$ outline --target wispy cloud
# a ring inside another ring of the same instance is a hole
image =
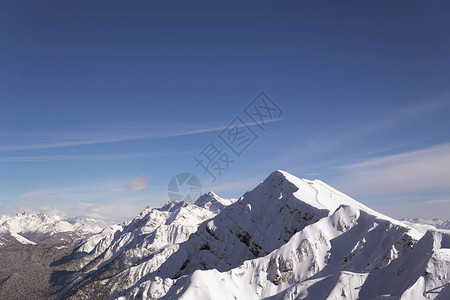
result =
[[[450,212],[450,199],[441,199],[435,200],[421,202],[409,203],[403,203],[399,204],[395,203],[389,205],[375,206],[373,208],[380,212],[395,218],[422,218],[426,219],[439,218],[446,220],[450,219],[449,210]]]
[[[116,194],[119,194],[126,191],[125,186],[125,180],[117,180],[109,182],[102,182],[76,186],[57,188],[40,189],[22,193],[17,196],[18,199],[25,200],[29,200],[34,202],[38,202],[42,201],[46,202],[59,201],[71,201],[75,202],[80,201],[92,201],[99,200],[103,201]]]
[[[102,203],[93,201],[65,202],[59,202],[50,204],[42,202],[30,206],[18,205],[0,205],[0,214],[14,214],[18,212],[41,212],[50,215],[56,215],[69,217],[76,216],[82,216],[96,218],[102,220],[114,222],[121,222],[130,220],[151,203],[151,199],[162,197],[164,195],[158,195],[150,195],[135,197],[121,197],[113,200],[106,203]]]
[[[422,118],[426,115],[443,108],[450,106],[450,99],[438,99],[440,100],[428,101],[425,103],[421,103],[405,107],[392,112],[383,118],[374,120],[368,122],[366,126],[359,126],[353,129],[351,132],[353,136],[358,135],[360,136],[373,134],[382,131]]]
[[[140,158],[153,157],[163,157],[170,156],[183,155],[185,152],[158,152],[136,153],[109,154],[100,154],[78,155],[53,155],[31,156],[10,156],[0,157],[0,163],[32,162],[64,161],[76,161],[80,160],[93,161],[98,161],[102,160],[106,161],[111,160],[120,160]]]
[[[404,193],[414,191],[423,191],[441,189],[450,189],[450,144],[444,144],[424,149],[405,153],[366,160],[358,163],[339,167],[343,172],[343,176],[339,180],[341,189],[353,195],[380,195],[394,193]]]
[[[168,200],[165,188],[157,186],[151,186],[143,192],[142,187],[148,187],[147,183],[143,181],[144,176],[140,176],[133,179],[127,189],[127,181],[123,179],[69,187],[58,188],[42,189],[26,192],[16,196],[11,204],[1,205],[0,212],[6,214],[25,211],[31,211],[70,216],[84,216],[97,218],[112,221],[123,221],[134,217],[148,205],[160,206]],[[134,194],[127,193],[130,189],[137,192]],[[14,203],[21,203],[21,205],[15,205]]]
[[[144,197],[134,197],[128,198],[124,197],[107,203],[85,202],[80,202],[76,203],[70,207],[62,209],[67,215],[72,216],[84,216],[110,221],[120,222],[121,221],[128,221],[133,218],[146,207],[149,201],[149,196]]]
[[[317,161],[320,156],[335,152],[351,153],[353,158],[366,156],[372,156],[412,146],[423,140],[423,137],[418,137],[417,140],[406,140],[398,141],[394,144],[383,144],[382,147],[374,148],[369,151],[363,146],[365,141],[372,142],[375,135],[377,140],[382,136],[389,136],[394,128],[399,126],[403,126],[409,122],[420,119],[424,116],[440,109],[447,109],[450,105],[450,99],[444,100],[429,101],[425,104],[419,104],[406,107],[391,112],[385,115],[375,118],[362,121],[350,125],[344,122],[340,125],[324,128],[319,127],[312,130],[304,130],[300,126],[298,134],[299,138],[291,142],[291,146],[283,149],[280,155],[275,156],[271,159],[278,165],[285,163],[293,164],[291,162],[301,160],[301,168],[294,168],[294,170],[303,171],[304,167],[312,162],[315,167],[321,164],[339,164],[342,156],[336,155],[331,159]]]
[[[53,132],[18,133],[14,136],[14,140],[19,140],[17,143],[0,144],[0,152],[45,149],[109,143],[138,140],[169,138],[221,131],[227,127],[227,121],[222,125],[201,123],[159,122],[142,123],[136,122],[129,122],[125,123],[117,123],[87,126],[83,128],[67,129],[63,131]],[[266,123],[283,121],[283,118],[266,121]],[[248,122],[246,126],[256,126],[258,123]],[[1,138],[2,142],[10,139],[8,138]]]

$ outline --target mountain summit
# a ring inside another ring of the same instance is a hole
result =
[[[175,299],[358,299],[449,299],[450,232],[429,227],[412,226],[379,213],[318,180],[301,179],[283,171],[275,171],[256,187],[238,199],[224,199],[211,192],[200,197],[194,204],[181,201],[168,203],[161,208],[147,208],[131,221],[118,226],[106,228],[102,233],[87,238],[63,263],[72,270],[64,279],[64,289],[57,295],[61,299]]]

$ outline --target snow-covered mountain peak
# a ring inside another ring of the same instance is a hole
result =
[[[84,256],[73,263],[83,266],[81,276],[75,276],[71,283],[61,295],[62,299],[81,299],[98,296],[114,299],[208,299],[220,297],[224,299],[341,299],[346,298],[377,299],[388,295],[395,299],[411,299],[410,294],[420,294],[442,288],[447,292],[448,272],[450,265],[450,236],[444,231],[416,230],[405,224],[378,213],[318,180],[301,179],[278,169],[269,175],[262,183],[236,200],[224,200],[212,192],[202,195],[194,204],[181,201],[168,203],[161,208],[148,208],[123,227],[110,228],[81,247]]]
[[[265,255],[280,247],[291,239],[293,235],[323,218],[333,215],[336,211],[340,211],[339,216],[345,216],[336,223],[337,228],[346,228],[346,224],[353,218],[352,210],[364,212],[365,217],[360,220],[372,220],[366,222],[377,222],[397,226],[399,231],[409,235],[414,240],[420,239],[424,233],[415,230],[400,222],[378,213],[319,181],[314,181],[298,178],[284,171],[274,171],[264,181],[251,191],[247,192],[233,204],[226,207],[216,216],[209,221],[201,224],[198,230],[183,246],[184,250],[179,252],[180,258],[177,252],[173,258],[179,262],[181,271],[174,274],[162,267],[161,271],[164,276],[175,277],[190,273],[200,265],[204,268],[215,268],[220,271],[225,271],[240,264],[244,261]],[[208,252],[199,251],[205,248],[209,249]],[[233,256],[227,255],[233,252]]]
[[[299,178],[284,171],[278,170],[271,173],[255,190],[259,189],[264,190],[266,194],[270,191],[272,193],[278,193],[291,196],[317,209],[326,210],[331,214],[342,205],[346,205],[353,206],[369,210],[371,209],[368,208],[344,194],[338,191],[319,180],[312,180]]]
[[[82,257],[79,264],[84,266],[89,272],[101,274],[106,271],[117,266],[121,269],[131,267],[130,272],[125,272],[117,275],[131,284],[140,278],[144,272],[154,271],[173,253],[177,251],[180,244],[186,241],[198,228],[199,224],[213,217],[236,200],[232,199],[224,199],[213,193],[207,193],[199,198],[195,204],[183,201],[170,201],[160,208],[146,207],[139,215],[129,222],[107,228],[101,233],[88,237],[81,246],[76,249],[74,257]],[[82,280],[82,276],[76,280]]]
[[[40,213],[33,213],[25,212],[23,213],[18,213],[12,216],[4,215],[0,215],[0,231],[8,231],[16,233],[20,232],[39,231],[46,231],[49,226],[53,226],[61,222],[61,217],[54,215],[51,216]],[[64,221],[60,226],[66,225]]]
[[[262,197],[258,197],[260,204],[264,206],[268,204],[267,202],[277,201],[285,197],[293,198],[316,209],[328,211],[330,213],[334,212],[340,205],[355,205],[360,206],[359,203],[326,185],[322,181],[304,179],[296,177],[284,171],[278,170],[273,172],[260,184],[253,190],[245,194],[244,198],[254,194]],[[254,204],[259,205],[256,201]]]
[[[407,225],[373,210],[334,188],[319,180],[311,180],[297,177],[287,172],[280,170],[272,172],[257,188],[250,192],[252,193],[257,190],[263,190],[265,195],[272,194],[271,200],[275,199],[276,194],[280,194],[279,200],[282,195],[292,197],[310,206],[320,210],[328,211],[329,216],[342,206],[350,206],[361,210],[380,219],[387,220],[397,225],[409,227]],[[424,232],[419,233],[412,231],[411,234],[416,234],[415,238],[420,238]],[[260,203],[263,205],[267,205],[267,203]]]
[[[220,197],[213,192],[209,191],[197,199],[194,204],[201,207],[209,210],[215,213],[219,213],[222,210],[227,206],[235,202],[237,200],[235,199],[225,199]]]
[[[0,245],[4,245],[16,241],[18,241],[23,244],[31,244],[48,238],[58,233],[75,233],[79,236],[99,232],[107,225],[105,222],[88,218],[80,217],[75,217],[64,219],[63,217],[56,215],[48,215],[41,213],[25,212],[12,215],[0,215]]]
[[[208,192],[200,196],[194,203],[195,204],[199,206],[202,206],[204,203],[209,202],[214,200],[219,201],[221,198],[212,191],[208,191]]]

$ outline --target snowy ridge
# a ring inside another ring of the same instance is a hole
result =
[[[339,299],[344,296],[356,299],[360,296],[357,287],[361,287],[367,278],[367,274],[384,268],[409,251],[413,241],[407,234],[407,229],[390,223],[370,215],[363,211],[346,206],[342,206],[334,213],[309,226],[294,235],[288,243],[264,257],[246,261],[242,265],[227,272],[221,272],[214,270],[202,271],[198,270],[188,277],[179,280],[182,285],[182,290],[168,289],[167,297],[184,297],[188,299],[200,299],[217,298],[218,294],[223,295],[223,299],[259,299],[277,295],[282,298],[291,298],[324,299],[328,297]],[[135,289],[130,295],[136,295],[138,291],[152,285],[154,281],[149,281],[142,284],[140,289]],[[333,284],[336,279],[344,281],[339,288]],[[217,285],[205,284],[211,281],[215,281]],[[348,285],[353,279],[357,282]],[[377,295],[370,295],[371,298]]]
[[[97,293],[101,294],[104,289],[111,291],[118,289],[118,284],[129,287],[136,283],[149,272],[156,270],[165,260],[169,256],[178,250],[179,244],[187,240],[191,234],[197,230],[199,224],[206,220],[211,218],[225,206],[237,200],[231,199],[223,199],[210,192],[199,198],[198,205],[181,201],[169,202],[161,208],[154,208],[148,207],[130,222],[118,226],[106,228],[107,234],[103,232],[98,235],[87,238],[74,254],[74,259],[82,268],[79,274],[67,287],[63,292],[63,298],[75,292],[74,298],[83,298],[86,294]],[[106,276],[110,278],[99,286],[97,280]],[[83,285],[83,289],[78,288]],[[112,278],[111,273],[115,274]]]
[[[51,216],[39,213],[29,213],[25,212],[12,215],[0,215],[0,245],[3,245],[14,242],[18,242],[24,244],[33,244],[56,234],[61,233],[75,233],[81,236],[100,232],[106,224],[105,222],[97,220],[81,217],[74,217],[65,219],[56,215]]]
[[[301,179],[282,171],[275,171],[258,186],[235,201],[227,201],[212,193],[200,197],[196,205],[182,202],[172,202],[159,209],[148,208],[132,221],[117,230],[109,238],[105,237],[87,247],[92,250],[81,258],[83,267],[60,296],[61,299],[83,299],[87,297],[118,299],[272,299],[411,299],[412,295],[418,299],[445,299],[449,295],[450,233],[419,226],[415,228],[374,211],[320,181]]]
[[[225,199],[218,196],[214,193],[214,192],[210,191],[209,192],[199,197],[194,204],[203,208],[207,209],[216,214],[220,212],[222,210],[227,206],[235,202],[237,200],[235,199]]]

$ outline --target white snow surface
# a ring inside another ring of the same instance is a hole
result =
[[[50,236],[59,233],[73,232],[81,234],[92,234],[100,232],[106,224],[105,222],[83,217],[64,218],[57,215],[48,215],[40,213],[29,213],[26,212],[13,215],[0,215],[0,235],[9,235],[15,238],[19,242],[23,244],[34,244],[36,243],[24,237],[23,234],[34,234]]]
[[[180,201],[169,202],[161,208],[146,207],[136,218],[129,222],[105,228],[101,233],[88,237],[76,251],[75,259],[77,257],[82,273],[62,293],[78,288],[78,294],[73,298],[82,298],[95,292],[99,294],[104,293],[100,290],[106,289],[110,292],[118,289],[118,285],[130,287],[135,284],[147,274],[156,270],[170,255],[178,250],[180,244],[184,242],[198,229],[198,225],[213,217],[228,205],[235,202],[235,199],[223,199],[210,192],[198,198],[195,204]],[[112,272],[117,273],[106,281],[92,287],[90,281],[93,276],[104,276]],[[80,284],[83,288],[79,290]],[[62,299],[68,296],[61,296]]]
[[[282,171],[275,171],[254,189],[236,200],[225,200],[212,193],[200,197],[196,204],[172,201],[161,208],[147,208],[131,221],[118,227],[107,229],[109,233],[102,236],[89,238],[79,250],[80,255],[84,254],[80,275],[59,296],[64,299],[106,298],[115,299],[359,299],[450,299],[449,271],[450,267],[450,232],[429,226],[411,226],[378,213],[320,181],[301,179]]]

